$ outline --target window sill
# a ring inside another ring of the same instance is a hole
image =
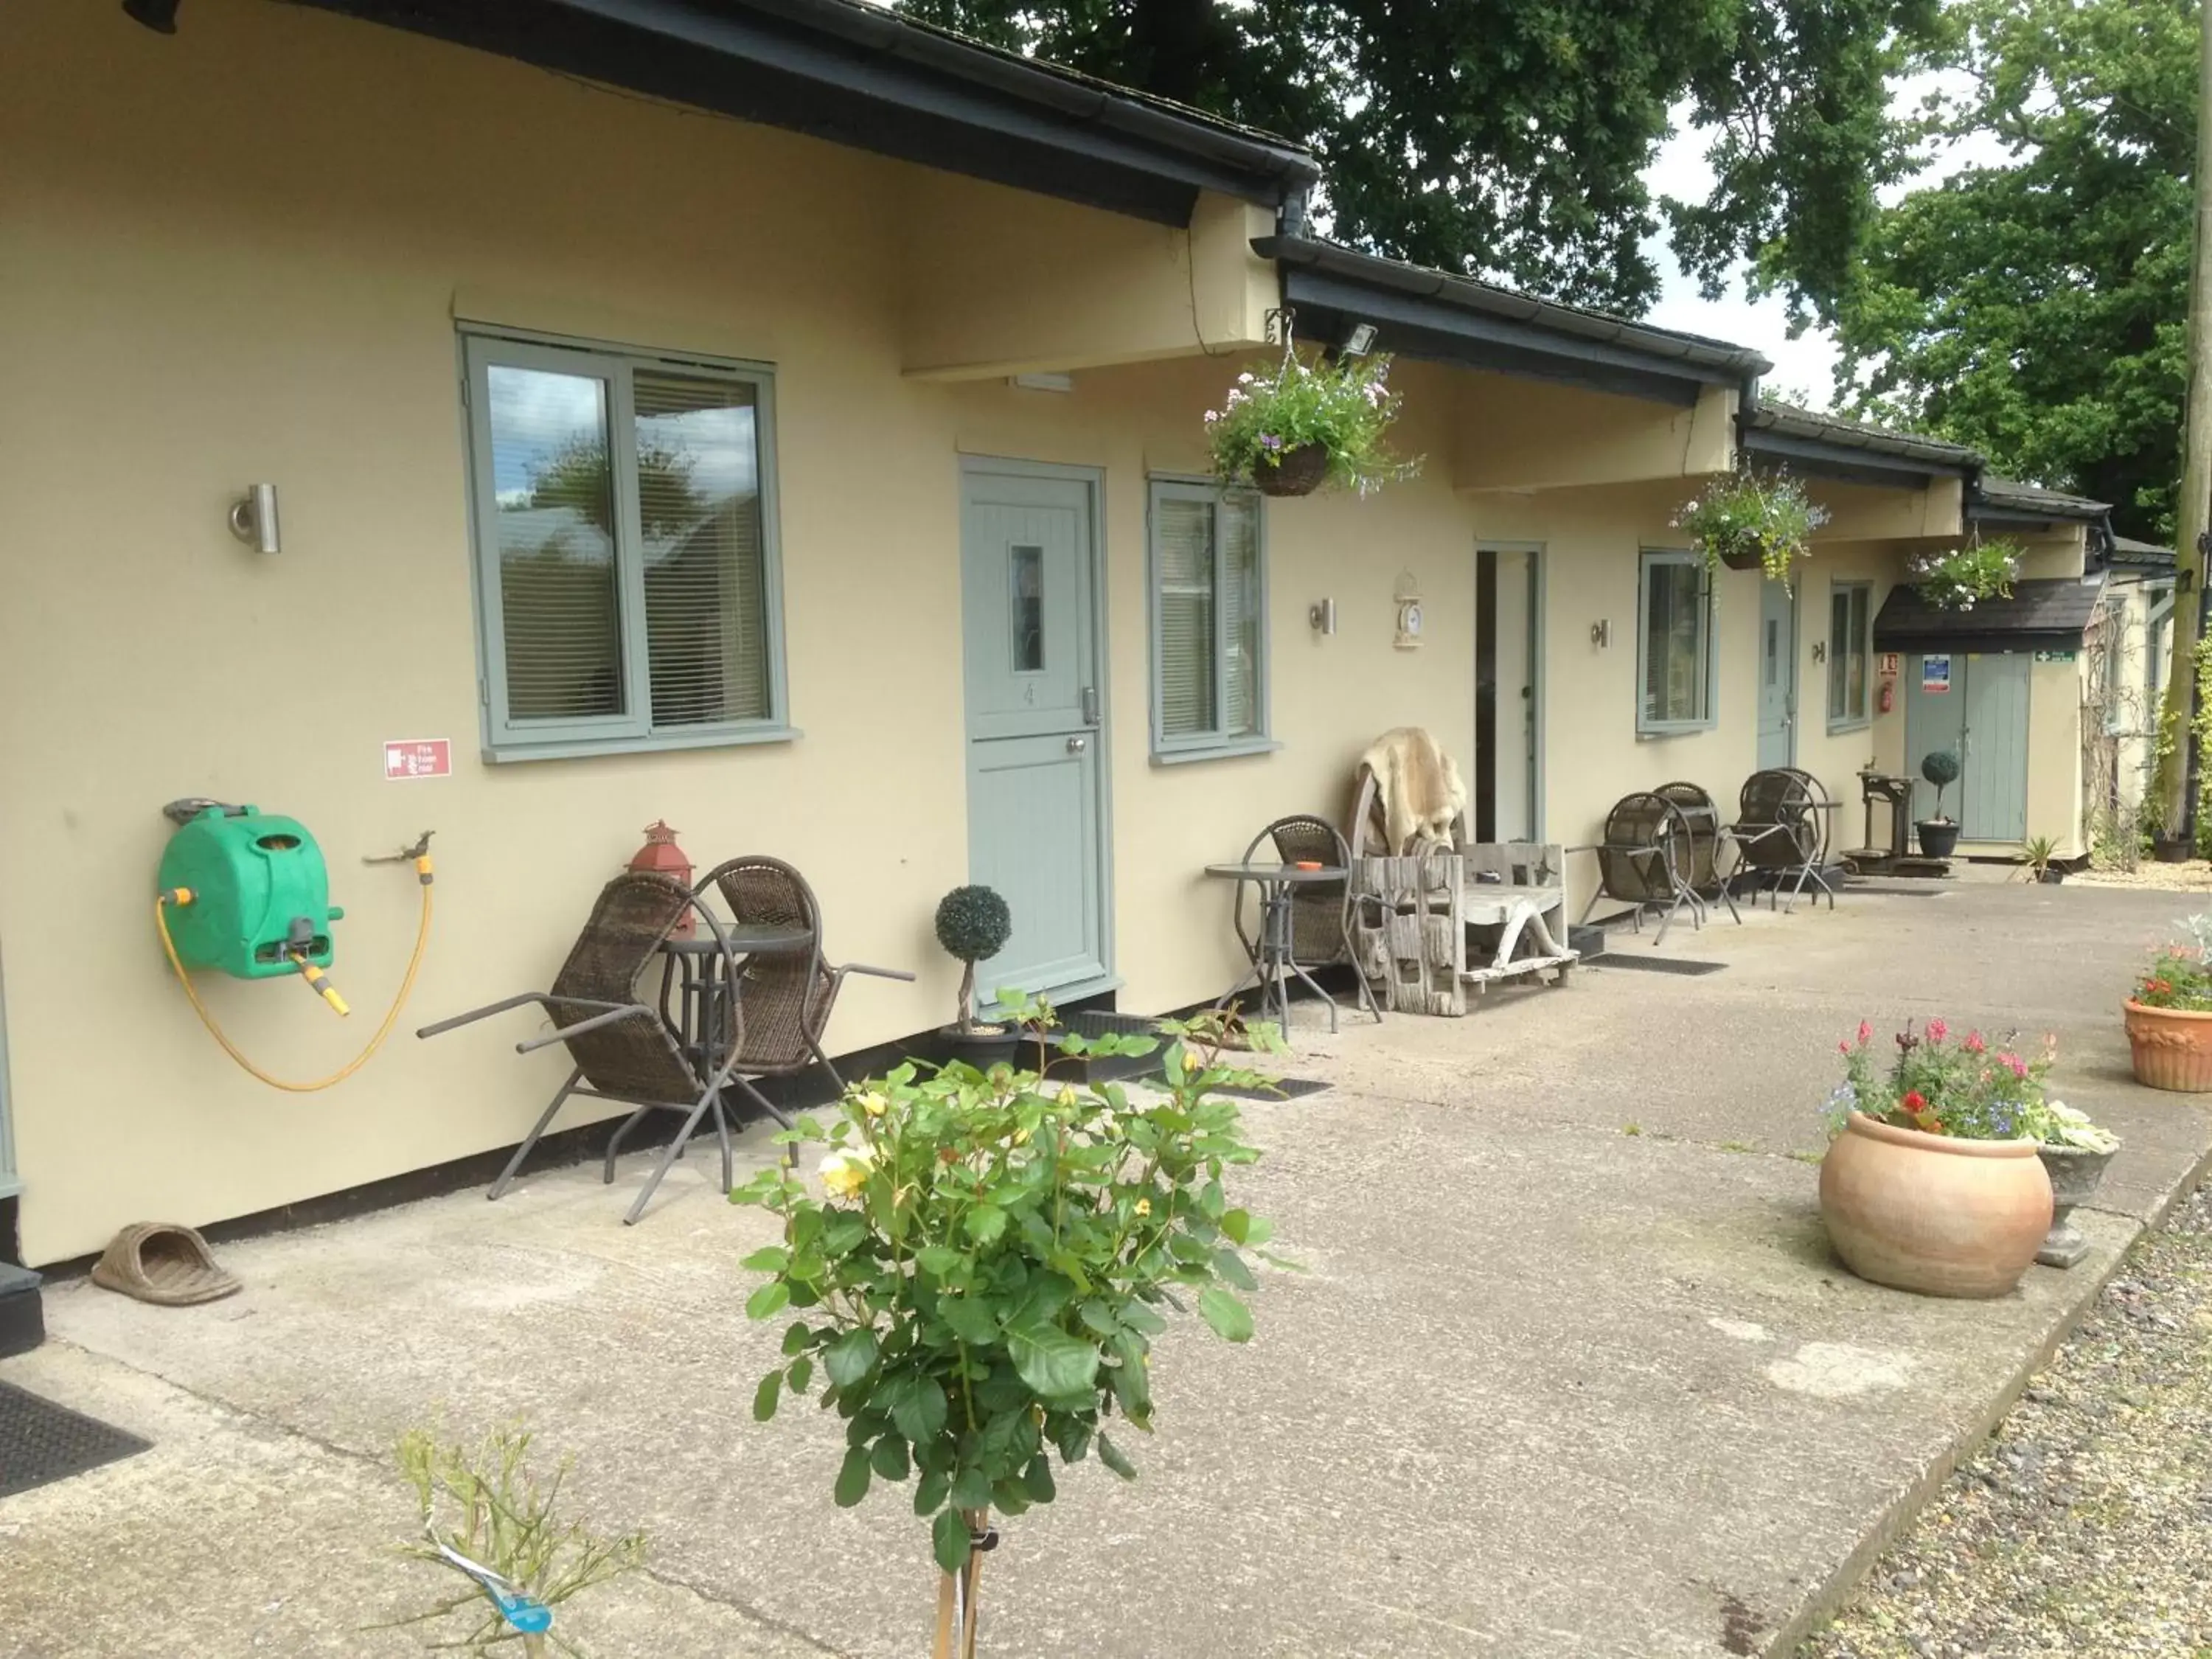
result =
[[[1275,752],[1285,747],[1280,741],[1262,737],[1241,739],[1218,744],[1168,750],[1154,750],[1150,763],[1156,767],[1179,765],[1215,760],[1244,757]]]
[[[1830,720],[1826,726],[1826,735],[1832,737],[1870,729],[1873,723],[1871,716],[1862,716],[1844,720]]]
[[[669,752],[680,750],[787,743],[803,738],[800,729],[787,726],[765,726],[738,730],[564,742],[537,745],[483,746],[481,757],[488,763],[499,764]]]
[[[1717,729],[1717,721],[1708,721],[1693,724],[1654,727],[1639,727],[1635,735],[1638,742],[1658,741],[1705,734]]]

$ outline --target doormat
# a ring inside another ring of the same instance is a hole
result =
[[[1207,1093],[1260,1101],[1275,1101],[1304,1097],[1324,1091],[1334,1086],[1325,1080],[1284,1078],[1270,1085],[1257,1088],[1221,1086],[1206,1090]]]
[[[1727,963],[1607,951],[1584,959],[1583,965],[1691,976],[1720,972]]]
[[[1919,881],[1896,882],[1858,880],[1851,881],[1841,890],[1845,896],[1859,895],[1909,896],[1943,896],[1952,890],[1951,887],[1941,884],[1939,878],[1929,878]]]
[[[150,1443],[9,1384],[0,1382],[0,1498],[5,1498],[149,1449]]]

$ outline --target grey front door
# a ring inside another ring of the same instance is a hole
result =
[[[2027,653],[1964,654],[1929,653],[1908,658],[1906,770],[1917,779],[1923,757],[1937,750],[1949,750],[1961,759],[1961,778],[1942,792],[1943,808],[1958,822],[1963,841],[2018,843],[2027,834],[2026,811],[2030,658]],[[1923,781],[1916,791],[1916,817],[1936,811],[1934,787]]]
[[[1786,767],[1795,763],[1794,724],[1797,687],[1795,607],[1792,593],[1780,583],[1761,579],[1758,641],[1757,767],[1761,769]]]
[[[978,991],[1063,992],[1106,977],[1099,654],[1096,609],[1096,484],[1091,476],[973,460],[963,467],[963,577],[970,879],[999,890],[1012,910],[1012,936],[999,957],[978,967]]]

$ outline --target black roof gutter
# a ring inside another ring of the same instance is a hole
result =
[[[1681,405],[1692,404],[1708,386],[1739,386],[1771,368],[1768,360],[1754,350],[1699,337],[1650,327],[1294,234],[1255,238],[1253,250],[1281,270],[1285,302],[1297,310],[1298,331],[1306,337],[1330,343],[1356,322],[1375,325],[1379,349],[1468,368],[1555,380]]]
[[[483,51],[565,75],[1164,224],[1187,225],[1201,190],[1276,207],[1302,199],[1319,174],[1310,155],[1276,139],[908,21],[860,0],[298,0],[301,3]]]

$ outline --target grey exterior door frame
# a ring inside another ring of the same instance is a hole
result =
[[[1523,708],[1517,695],[1510,702],[1499,691],[1493,720],[1501,726],[1510,717],[1520,719],[1527,750],[1521,786],[1527,793],[1527,834],[1504,832],[1507,826],[1500,825],[1500,839],[1543,841],[1546,820],[1547,701],[1545,692],[1547,562],[1542,543],[1481,540],[1476,544],[1478,562],[1486,554],[1525,559],[1526,605],[1513,605],[1510,615],[1501,600],[1495,623],[1500,641],[1509,628],[1518,640],[1525,629],[1524,668],[1528,696]],[[1487,757],[1476,757],[1478,767],[1493,763]],[[1480,692],[1478,667],[1478,724]],[[1478,608],[1482,600],[1478,581]],[[1478,639],[1482,623],[1477,617]],[[1502,642],[1497,651],[1505,655]]]
[[[1039,462],[999,456],[962,454],[959,471],[961,534],[958,574],[963,587],[962,618],[963,664],[971,613],[965,590],[968,575],[969,516],[975,480],[992,477],[1050,481],[1080,486],[1086,498],[1088,533],[1087,627],[1091,684],[1095,689],[1096,718],[1086,728],[1095,778],[1092,834],[1096,853],[1091,883],[1094,895],[1097,972],[1074,982],[1049,987],[1059,1000],[1097,994],[1118,986],[1115,930],[1111,781],[1113,764],[1105,475],[1102,467]],[[977,880],[975,804],[982,758],[971,684],[963,665],[963,723],[962,737],[968,793],[970,880]],[[989,988],[979,977],[979,993]]]
[[[9,1060],[7,1035],[4,962],[0,962],[0,1199],[13,1195],[20,1191],[20,1182],[17,1176],[10,1114]]]
[[[1959,823],[1962,841],[1988,844],[2017,843],[2025,838],[2032,658],[2026,653],[1924,652],[1906,656],[1906,772],[1918,781],[1920,759],[1936,747],[1949,748],[1960,755],[1962,777],[1943,792],[1944,805]],[[1947,691],[1924,691],[1926,659],[1948,659]],[[1934,787],[1921,781],[1916,784],[1915,816],[1934,810]]]

